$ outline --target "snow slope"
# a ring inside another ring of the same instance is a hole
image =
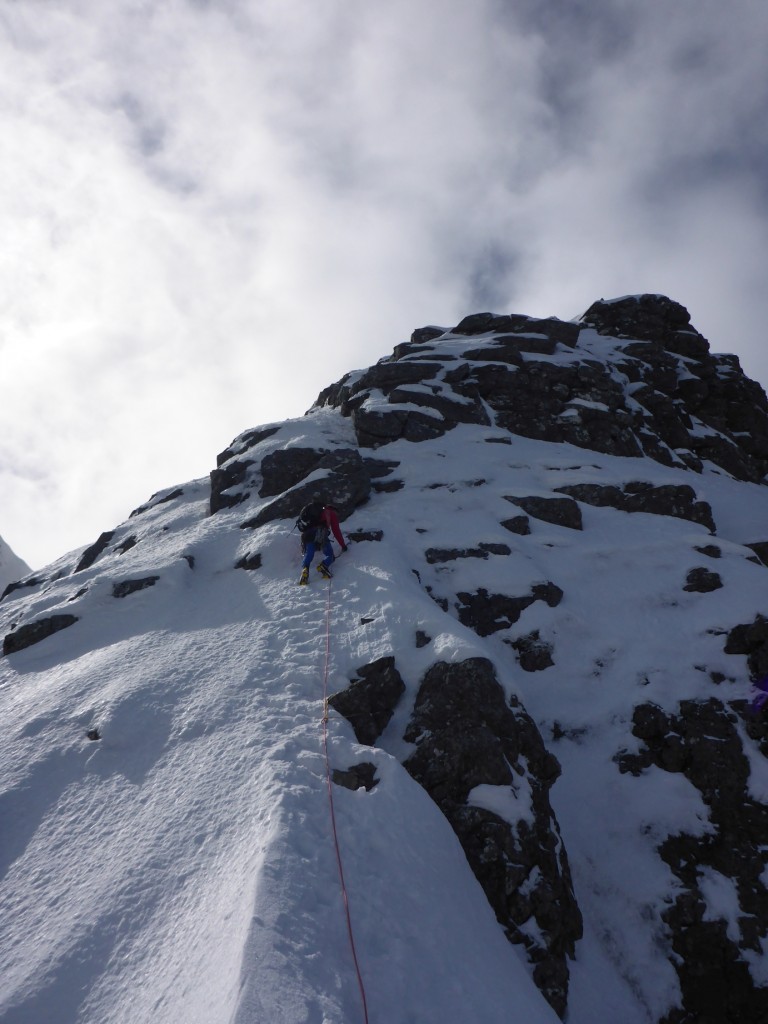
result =
[[[768,521],[768,489],[735,481],[710,466],[699,476],[658,464],[518,437],[503,445],[494,427],[463,425],[437,440],[387,445],[403,489],[375,495],[343,524],[344,531],[383,529],[383,541],[356,543],[337,561],[334,581],[299,589],[297,537],[285,519],[247,532],[239,528],[258,501],[208,515],[209,481],[195,480],[117,528],[109,553],[75,575],[76,555],[52,565],[44,583],[18,591],[0,604],[0,629],[54,614],[76,614],[74,625],[0,661],[0,716],[7,739],[0,749],[0,1018],[4,1024],[176,1023],[353,1024],[363,1019],[335,858],[322,739],[326,635],[329,643],[328,692],[343,689],[359,667],[393,653],[408,690],[376,748],[358,745],[348,723],[332,711],[328,725],[331,768],[373,760],[380,782],[371,792],[332,788],[356,947],[371,1020],[398,1024],[550,1024],[558,1019],[534,985],[521,951],[506,941],[447,821],[400,764],[411,749],[402,738],[422,676],[435,661],[490,657],[508,694],[518,694],[564,769],[552,793],[586,927],[572,970],[568,1024],[655,1022],[680,997],[661,916],[678,884],[655,850],[677,829],[703,835],[711,827],[700,794],[683,777],[651,769],[638,779],[616,771],[615,756],[626,747],[633,708],[644,700],[672,710],[686,698],[738,699],[750,693],[744,660],[723,654],[723,632],[764,608],[766,570],[748,559],[756,527]],[[723,588],[705,595],[681,590],[711,537],[705,527],[670,517],[583,506],[583,533],[533,519],[531,535],[518,538],[499,525],[511,513],[507,494],[548,494],[569,483],[623,484],[640,479],[656,485],[684,480],[715,510]],[[565,592],[557,608],[536,601],[511,629],[481,639],[434,599],[462,590],[517,593],[550,579]],[[281,425],[271,443],[315,447],[350,444],[350,423],[333,409],[320,409]],[[523,673],[508,641],[536,629],[554,647],[555,665],[543,672]],[[425,549],[507,544],[512,554],[429,564]],[[515,794],[482,792],[472,798],[524,817]],[[739,912],[711,878],[712,914]],[[155,583],[116,598],[115,583],[156,578]],[[263,565],[252,572],[234,567],[238,558],[258,550]],[[417,629],[431,638],[423,648],[413,643]],[[116,551],[130,534],[138,543]]]
[[[321,740],[322,678],[327,587],[318,580],[307,590],[296,589],[296,540],[281,523],[262,530],[263,570],[254,574],[232,568],[244,540],[232,517],[207,517],[207,480],[185,486],[184,500],[148,512],[141,527],[152,539],[121,558],[60,581],[34,600],[35,612],[74,608],[82,617],[75,627],[0,662],[3,724],[11,740],[0,753],[3,790],[2,883],[0,1018],[4,1021],[188,1021],[353,1022],[361,1019],[361,1003],[350,954],[332,840]],[[498,926],[449,826],[423,791],[385,750],[376,750],[379,785],[369,793],[333,787],[344,865],[372,1020],[435,1022],[461,1020],[548,1022],[556,1020]],[[331,689],[346,683],[346,673],[378,652],[399,647],[415,616],[431,625],[442,613],[416,588],[395,544],[375,553],[362,543],[345,559],[331,591]],[[360,758],[346,722],[331,716],[329,744],[334,767]],[[158,585],[119,600],[110,594],[115,580],[160,572]],[[360,630],[360,613],[375,614],[375,623]],[[90,743],[85,733],[96,726],[104,738]]]
[[[0,593],[2,593],[8,584],[16,581],[29,574],[30,570],[29,566],[20,558],[16,555],[4,539],[0,536]]]

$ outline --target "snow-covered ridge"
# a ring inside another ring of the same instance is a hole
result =
[[[763,393],[725,357],[713,356],[676,306],[662,297],[632,297],[633,337],[598,307],[573,324],[480,314],[453,328],[419,331],[390,358],[332,385],[305,417],[248,430],[224,450],[210,478],[166,488],[93,545],[22,581],[0,601],[0,713],[8,741],[0,751],[0,922],[0,1016],[5,1021],[353,1023],[363,1018],[336,872],[321,743],[324,653],[328,642],[331,770],[339,835],[359,962],[372,1021],[550,1023],[567,1008],[568,1023],[762,1019],[766,1011],[766,725],[749,710],[750,680],[768,672],[765,594],[768,490],[760,481]],[[331,590],[318,578],[298,589],[296,513],[318,488],[338,503],[351,549],[336,562]],[[740,403],[750,396],[749,429]]]
[[[29,574],[30,569],[26,562],[15,554],[8,544],[0,536],[0,594],[10,584]]]

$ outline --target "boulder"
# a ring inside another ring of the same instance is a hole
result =
[[[555,664],[552,655],[553,648],[551,644],[541,639],[539,631],[536,630],[513,641],[508,641],[510,645],[517,653],[520,667],[527,672],[541,671]]]
[[[531,496],[525,497],[505,496],[505,499],[521,508],[532,517],[552,524],[576,530],[582,530],[582,519],[581,512],[576,501],[569,497],[563,498],[555,498]]]
[[[386,656],[358,669],[349,687],[330,696],[328,704],[345,717],[351,724],[358,742],[372,746],[389,723],[395,708],[405,690],[405,685],[395,666],[395,657]]]
[[[333,783],[354,791],[364,787],[369,792],[377,785],[379,780],[375,778],[376,766],[371,762],[361,762],[344,770],[332,769],[332,779]]]
[[[456,594],[460,603],[456,605],[460,621],[474,630],[480,636],[487,636],[509,627],[518,621],[523,611],[537,600],[542,600],[550,607],[556,607],[562,599],[563,593],[561,589],[551,582],[534,585],[529,594],[519,597],[515,597],[499,594],[490,594],[482,587],[476,593],[462,592]]]
[[[686,583],[683,589],[688,592],[709,593],[721,588],[723,585],[722,580],[718,573],[712,571],[704,567],[698,567],[690,570],[687,575],[686,579]]]

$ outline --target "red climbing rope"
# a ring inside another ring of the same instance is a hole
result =
[[[348,931],[351,952],[361,997],[365,1024],[369,1024],[366,994],[358,960],[352,925],[349,901],[344,875],[336,822],[331,771],[328,749],[328,683],[330,659],[330,631],[331,593],[331,582],[329,581],[327,591],[325,660],[323,676],[323,740],[329,803],[333,837]]]

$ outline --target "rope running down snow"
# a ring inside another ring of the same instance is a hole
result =
[[[358,961],[352,925],[348,895],[345,882],[336,823],[330,763],[328,749],[328,683],[330,659],[330,623],[331,601],[331,582],[329,579],[327,591],[326,618],[325,659],[323,678],[323,740],[329,803],[333,837],[346,918],[350,946],[362,1002],[365,1024],[369,1024],[367,1004],[365,989]]]

